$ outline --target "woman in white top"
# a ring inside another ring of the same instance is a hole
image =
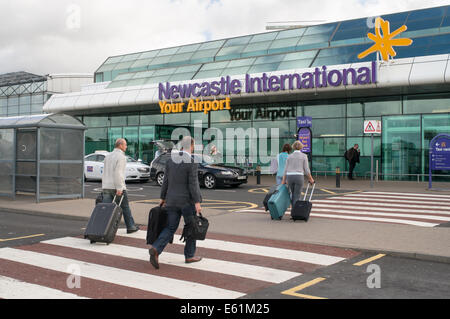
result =
[[[282,185],[287,183],[292,195],[292,207],[295,203],[300,197],[304,182],[304,176],[306,176],[311,184],[315,183],[314,182],[309,167],[307,155],[301,152],[303,145],[300,141],[295,141],[292,146],[294,152],[288,156],[283,176]]]

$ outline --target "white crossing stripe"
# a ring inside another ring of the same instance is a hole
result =
[[[414,208],[427,209],[425,210],[432,209],[449,209],[448,205],[443,206],[433,205],[421,205],[405,204],[383,203],[374,203],[370,201],[372,200],[366,199],[366,201],[348,201],[353,205],[360,205],[377,206],[398,207],[403,207],[407,206],[409,208]],[[326,199],[311,201],[314,203],[327,203],[338,204],[342,203],[346,201],[345,197],[341,199],[343,200],[326,200]]]
[[[365,192],[356,194],[349,194],[342,196],[335,196],[324,199],[320,199],[312,200],[313,206],[310,215],[312,217],[353,220],[371,221],[419,226],[424,227],[433,227],[445,222],[450,222],[450,195],[424,194],[380,192]],[[266,211],[262,208],[257,209],[247,209],[239,210],[236,212],[256,212],[263,213]],[[291,215],[290,208],[284,214]]]
[[[219,250],[253,255],[268,256],[275,258],[292,260],[315,264],[328,266],[339,262],[345,259],[345,258],[338,257],[315,253],[309,252],[264,246],[226,241],[220,240],[210,239],[206,239],[201,241],[197,241],[197,247],[201,247]],[[139,231],[128,235],[123,229],[121,232],[119,228],[117,235],[121,236],[146,239],[146,231]],[[180,241],[180,235],[175,235],[173,242],[175,244]]]
[[[439,224],[408,220],[397,219],[391,218],[373,218],[369,217],[353,216],[336,215],[330,214],[326,214],[314,213],[313,216],[320,217],[330,218],[343,219],[359,220],[364,221],[375,221],[382,222],[406,224],[410,225],[426,227],[433,227]]]
[[[0,275],[0,298],[7,299],[89,299],[74,294],[51,288],[35,284],[29,283]]]
[[[93,279],[152,292],[183,299],[233,299],[241,297],[245,295],[243,293],[214,287],[198,283],[164,277],[101,265],[40,253],[18,249],[8,248],[2,248],[0,251],[0,258],[70,274],[68,267],[76,263],[80,268],[80,273],[82,277]]]
[[[383,192],[368,191],[363,193],[364,194],[380,194],[384,196],[385,195],[392,195],[411,196],[423,197],[432,198],[445,198],[450,199],[450,195],[440,195],[436,194],[412,193],[405,193],[387,192]]]
[[[442,197],[436,198],[432,197],[414,196],[415,195],[410,196],[406,193],[405,196],[395,195],[386,195],[362,193],[356,193],[358,194],[354,194],[344,195],[345,198],[356,198],[360,199],[361,197],[366,198],[372,200],[380,199],[383,200],[401,200],[399,201],[406,200],[421,200],[421,203],[425,202],[429,202],[432,201],[436,203],[446,202],[450,202],[450,197],[448,198],[440,198]],[[340,198],[338,197],[330,197],[333,198]]]
[[[200,263],[188,264],[184,263],[184,255],[166,252],[159,257],[159,264],[172,264],[180,267],[193,268],[201,270],[248,278],[275,283],[280,283],[301,275],[301,273],[239,263],[207,258],[203,258]],[[91,245],[89,241],[84,239],[78,238],[66,237],[64,238],[55,239],[44,241],[43,243],[79,249],[116,256],[149,261],[149,256],[148,249],[134,247],[123,245],[112,244],[108,245]]]
[[[352,210],[351,212],[347,210],[326,209],[314,208],[315,213],[316,212],[323,212],[351,214],[360,215],[386,216],[387,217],[401,217],[421,219],[428,219],[444,221],[450,221],[450,216],[448,217],[437,216],[433,216],[418,214],[407,214],[399,213],[377,212],[370,212],[359,210]]]
[[[333,209],[345,209],[347,213],[353,213],[357,209],[368,211],[379,211],[394,212],[417,213],[426,214],[427,218],[431,218],[435,214],[450,215],[450,211],[431,210],[427,210],[410,208],[406,205],[402,206],[399,208],[381,207],[377,205],[371,205],[370,207],[366,206],[363,207],[359,206],[355,206],[332,204],[325,204],[318,201],[313,203],[313,207],[312,211],[316,211],[316,208],[319,207]],[[343,203],[345,201],[339,201],[339,204]]]

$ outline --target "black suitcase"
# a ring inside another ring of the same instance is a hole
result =
[[[268,202],[270,198],[277,189],[277,186],[279,185],[273,185],[269,190],[269,191],[265,197],[264,196],[263,204],[266,212],[269,211],[268,206]]]
[[[148,225],[147,229],[146,242],[148,245],[153,244],[160,234],[162,230],[166,227],[168,221],[167,218],[167,211],[165,207],[160,206],[156,206],[151,209],[149,213],[148,220]],[[174,239],[171,239],[171,244]]]
[[[117,205],[115,201],[116,197],[115,195],[112,203],[98,203],[95,207],[89,220],[85,231],[84,238],[90,240],[91,244],[97,242],[101,242],[109,244],[114,240],[122,215],[122,208],[120,207],[123,197],[123,195],[121,199],[119,204]]]
[[[303,200],[297,200],[291,210],[291,219],[296,220],[305,220],[305,222],[307,222],[309,218],[312,207],[311,199],[314,191],[315,186],[315,182],[313,185],[309,199],[310,200],[306,200],[306,198],[309,188],[310,184],[308,183],[307,189],[306,189]]]

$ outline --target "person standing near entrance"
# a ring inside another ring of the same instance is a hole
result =
[[[178,227],[182,214],[186,226],[193,222],[194,214],[201,214],[201,208],[200,202],[202,201],[198,177],[198,163],[195,163],[191,155],[194,149],[194,139],[189,136],[185,136],[181,142],[182,151],[172,151],[171,157],[167,161],[165,168],[165,173],[160,195],[160,205],[166,207],[167,213],[167,225],[162,231],[149,250],[150,258],[150,262],[155,269],[159,269],[159,263],[158,258],[173,236]],[[202,257],[195,257],[196,247],[196,240],[187,238],[184,250],[185,259],[185,263],[191,263],[200,261]]]
[[[291,192],[291,199],[292,207],[294,207],[296,201],[300,198],[305,176],[308,178],[309,183],[314,184],[314,180],[312,177],[309,167],[308,158],[306,154],[300,151],[305,146],[299,141],[297,141],[292,144],[293,153],[289,155],[287,159],[282,181],[282,185],[287,183]]]
[[[353,147],[346,151],[345,156],[345,157],[349,163],[349,172],[348,177],[350,180],[354,180],[353,176],[353,172],[356,165],[356,163],[360,163],[360,154],[359,145],[357,144],[356,143]]]
[[[102,178],[102,182],[103,202],[107,203],[111,203],[116,195],[118,197],[123,196],[122,202],[120,207],[122,208],[124,220],[127,228],[127,233],[132,233],[137,231],[140,229],[135,224],[129,205],[125,182],[125,175],[127,159],[126,160],[125,152],[127,148],[127,143],[125,139],[120,138],[115,141],[115,149],[104,158],[104,170]]]

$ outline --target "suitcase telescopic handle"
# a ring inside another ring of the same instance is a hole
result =
[[[309,181],[304,195],[303,201],[304,199],[305,201],[309,188],[310,184]],[[315,188],[315,184],[316,185],[314,181],[312,189],[310,195],[309,200],[310,202]]]
[[[123,195],[122,193],[120,201],[118,205],[119,206],[121,206],[122,201],[124,196]],[[118,195],[115,195],[113,199],[114,204],[115,203],[116,197]]]

